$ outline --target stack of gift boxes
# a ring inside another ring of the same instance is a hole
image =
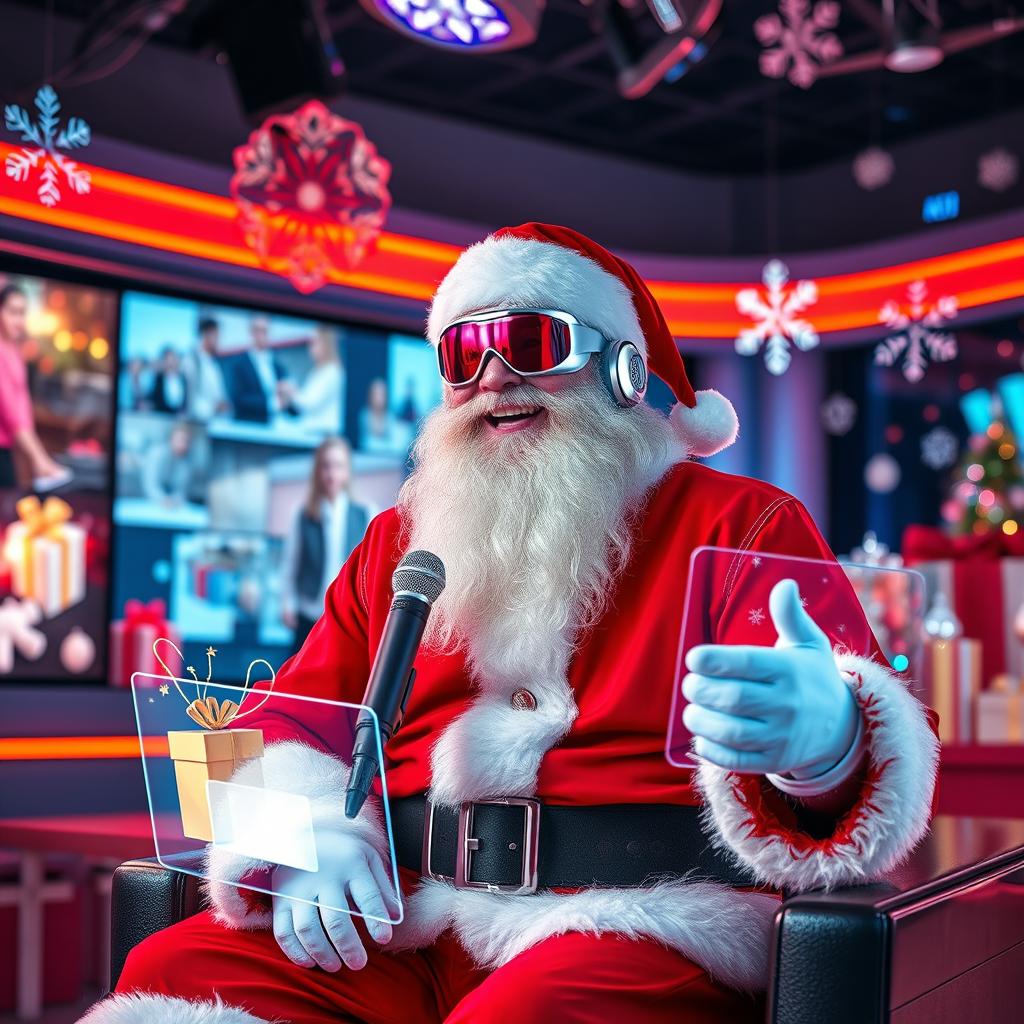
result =
[[[907,565],[924,574],[931,602],[925,621],[925,659],[920,677],[924,698],[940,716],[940,737],[944,743],[1005,745],[1024,742],[1024,539],[999,533],[951,537],[933,528],[912,526],[904,534],[903,551]]]

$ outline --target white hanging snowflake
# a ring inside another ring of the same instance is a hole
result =
[[[759,625],[763,623],[766,617],[763,608],[753,608],[748,611],[748,620],[751,625]]]
[[[923,463],[930,468],[937,471],[943,470],[954,464],[959,456],[960,448],[959,442],[955,434],[945,427],[936,426],[921,438],[921,458]]]
[[[918,280],[908,285],[906,310],[895,300],[887,301],[879,313],[879,320],[896,333],[887,338],[875,348],[874,360],[877,365],[893,366],[902,355],[902,372],[908,382],[917,383],[924,377],[929,359],[933,362],[945,362],[957,357],[958,349],[955,335],[939,329],[945,322],[957,317],[959,300],[954,296],[942,296],[932,303],[928,302],[928,287],[926,281]]]
[[[894,160],[890,153],[877,146],[873,146],[861,151],[854,160],[852,167],[852,173],[858,185],[866,191],[873,191],[886,185],[891,181],[895,169]]]
[[[977,178],[979,185],[994,192],[1004,192],[1017,183],[1019,177],[1020,163],[1016,155],[1004,148],[998,147],[980,156],[978,161]]]
[[[737,310],[754,320],[756,326],[741,331],[735,342],[735,350],[742,355],[754,356],[764,345],[764,363],[771,374],[778,375],[785,373],[791,362],[790,342],[803,352],[819,345],[818,334],[809,322],[797,316],[816,302],[818,293],[816,284],[812,281],[802,280],[787,288],[789,273],[787,266],[779,260],[770,260],[763,269],[762,279],[767,293],[763,297],[756,288],[741,289],[736,296]]]
[[[820,415],[822,424],[827,433],[834,436],[844,436],[852,429],[856,421],[858,409],[854,400],[841,392],[835,392],[824,401],[820,409]]]
[[[89,193],[91,186],[90,175],[58,151],[71,150],[88,145],[92,136],[89,125],[79,117],[69,117],[66,127],[61,129],[58,115],[61,107],[57,94],[50,84],[39,89],[33,102],[38,111],[38,122],[33,122],[31,114],[21,106],[14,104],[7,105],[4,110],[5,126],[8,131],[20,134],[24,146],[6,157],[6,175],[18,182],[27,182],[32,171],[39,170],[38,199],[44,205],[53,208],[61,199],[60,183],[62,173],[68,187],[77,194]]]
[[[807,90],[816,80],[819,66],[830,64],[843,55],[843,46],[832,30],[839,24],[840,4],[831,0],[821,0],[812,6],[808,0],[780,0],[778,13],[766,14],[754,22],[754,33],[764,49],[759,60],[760,71],[767,77],[780,78],[786,76],[793,85]]]

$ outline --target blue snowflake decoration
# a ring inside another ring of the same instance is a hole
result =
[[[61,200],[61,185],[65,184],[76,194],[87,194],[91,188],[90,174],[59,151],[86,147],[91,139],[91,127],[80,117],[71,117],[64,128],[59,127],[61,105],[56,92],[49,84],[38,89],[34,102],[39,117],[34,121],[30,112],[15,104],[7,105],[4,110],[5,127],[9,131],[19,134],[24,145],[18,150],[8,155],[5,164],[6,175],[18,182],[25,182],[38,172],[37,197],[46,207],[53,207]]]

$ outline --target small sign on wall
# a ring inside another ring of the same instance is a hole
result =
[[[960,212],[960,196],[956,190],[930,195],[924,198],[922,206],[922,218],[925,223],[936,223],[956,219]]]

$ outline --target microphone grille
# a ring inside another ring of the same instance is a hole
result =
[[[436,555],[424,550],[414,550],[406,554],[399,563],[392,577],[393,592],[397,593],[403,591],[422,595],[431,605],[444,589],[446,581],[444,564]]]

